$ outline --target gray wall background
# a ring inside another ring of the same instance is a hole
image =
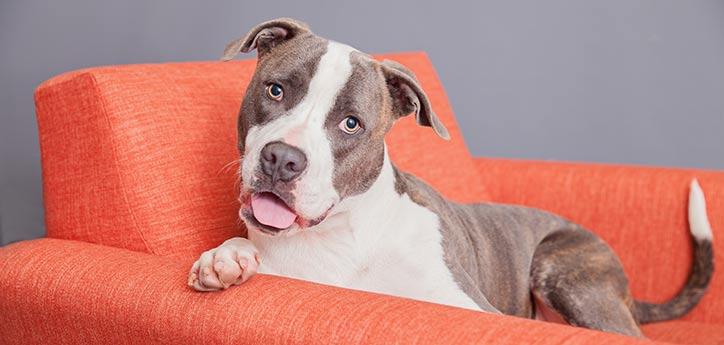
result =
[[[583,1],[478,1],[474,2],[361,0],[345,3],[334,1],[42,1],[0,0],[0,242],[5,243],[42,236],[44,232],[38,143],[32,96],[34,88],[45,79],[69,70],[98,65],[217,59],[227,41],[244,34],[253,24],[279,16],[291,16],[307,21],[315,32],[369,52],[426,50],[435,64],[461,124],[467,144],[475,155],[544,159],[554,159],[724,169],[724,1],[630,0]]]

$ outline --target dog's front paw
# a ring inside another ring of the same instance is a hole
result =
[[[258,251],[250,241],[244,238],[237,237],[228,240],[218,247],[203,253],[200,257],[193,265],[189,274],[188,281],[188,285],[192,288],[198,291],[215,291],[225,289],[233,285],[237,285],[246,281],[256,273],[259,263]]]

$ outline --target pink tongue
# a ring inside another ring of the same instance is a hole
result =
[[[256,193],[251,196],[251,206],[254,217],[262,224],[280,229],[285,229],[292,225],[296,218],[296,214],[286,206],[286,204],[273,194],[265,192],[266,193]]]

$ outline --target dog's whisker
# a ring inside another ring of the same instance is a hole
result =
[[[241,163],[241,160],[239,159],[235,159],[231,161],[230,161],[220,168],[218,174],[227,173],[229,169],[230,168],[235,164],[239,165],[240,167]],[[239,173],[240,169],[237,169],[237,174]]]

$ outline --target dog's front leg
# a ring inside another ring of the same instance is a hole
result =
[[[235,237],[226,241],[219,246],[203,253],[200,257],[193,265],[189,274],[188,281],[188,285],[192,288],[198,291],[215,291],[225,289],[233,285],[237,285],[243,283],[256,273],[260,262],[258,255],[258,251],[252,242],[247,239],[239,237]]]

